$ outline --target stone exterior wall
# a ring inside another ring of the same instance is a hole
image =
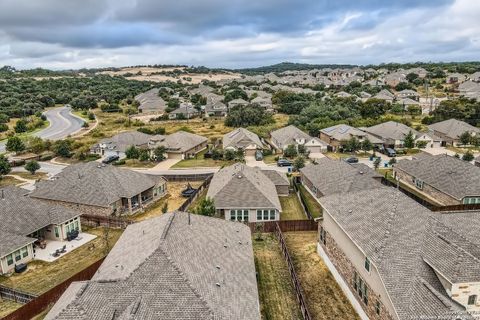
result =
[[[356,291],[353,286],[355,268],[343,251],[338,247],[335,241],[329,233],[325,230],[325,245],[322,241],[318,241],[335,267],[347,284],[350,290],[358,301],[369,318],[373,320],[394,320],[395,318],[390,315],[383,303],[381,303],[379,316],[376,312],[376,303],[381,300],[379,295],[373,291],[369,284],[365,282],[368,289],[368,305],[365,304]],[[356,274],[359,274],[358,270]]]
[[[110,206],[109,208],[89,205],[79,204],[69,202],[46,199],[38,198],[40,200],[51,203],[52,204],[58,204],[70,208],[74,210],[78,210],[81,213],[90,214],[95,215],[108,216],[112,215],[113,211],[113,210]],[[121,205],[121,202],[118,206],[119,209]]]
[[[422,189],[418,189],[413,183],[413,176],[402,170],[398,168],[394,167],[394,171],[395,177],[412,188],[416,190],[420,193],[435,200],[439,203],[446,206],[449,205],[457,205],[462,203],[462,202],[450,196],[431,186],[424,182]]]
[[[323,195],[317,190],[315,193],[314,188],[314,186],[312,182],[302,173],[300,174],[301,178],[301,183],[307,188],[311,191],[311,193],[315,194],[317,198],[319,198]]]

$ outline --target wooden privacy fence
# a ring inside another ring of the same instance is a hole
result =
[[[85,214],[81,214],[81,221],[82,225],[93,227],[121,228],[124,229],[129,225],[135,222],[127,218],[112,217],[106,216],[95,215]]]
[[[304,195],[298,187],[298,183],[295,179],[293,182],[293,184],[295,192],[299,198],[305,212],[308,218],[308,219],[313,220],[313,217],[311,212],[310,211],[308,206]]]
[[[7,300],[14,301],[18,303],[25,304],[36,298],[38,296],[18,290],[3,286],[0,285],[0,298]]]
[[[61,296],[72,282],[77,281],[83,281],[90,280],[102,263],[104,259],[101,259],[58,285],[32,300],[21,307],[12,313],[4,317],[3,320],[21,320],[30,319],[35,316],[46,310],[49,306],[54,304]]]
[[[160,175],[166,179],[166,180],[170,182],[177,181],[202,181],[211,178],[213,175],[213,173],[208,173],[188,174],[176,174],[178,173],[172,174],[168,173],[165,173]]]
[[[257,232],[265,232],[269,233],[276,232],[277,224],[283,232],[298,231],[318,231],[318,222],[311,220],[282,220],[280,221],[274,221],[256,222],[248,223],[252,233]]]
[[[278,239],[281,249],[283,255],[287,263],[289,271],[291,278],[302,315],[304,320],[311,320],[312,318],[306,304],[306,299],[298,277],[295,270],[293,262],[287,248],[285,240],[280,227],[278,223],[276,224],[275,233],[277,239]]]
[[[202,192],[204,190],[208,187],[213,177],[213,175],[209,175],[205,180],[200,187],[196,189],[194,193],[188,197],[184,203],[178,208],[178,211],[186,211],[189,207],[199,196]]]

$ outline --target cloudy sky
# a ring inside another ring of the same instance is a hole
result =
[[[245,67],[266,65],[286,61],[312,63],[340,63],[363,64],[388,62],[480,60],[480,0],[217,0],[0,0],[0,65],[10,65],[20,68],[43,67],[58,69],[89,67],[122,66],[142,64],[176,64],[203,65],[211,67]]]

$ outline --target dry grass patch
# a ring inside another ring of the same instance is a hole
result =
[[[22,178],[32,180],[36,180],[47,179],[48,177],[47,173],[43,172],[38,172],[38,171],[34,174],[29,173],[31,172],[12,172],[9,174],[13,175],[18,176]]]
[[[11,185],[15,185],[23,183],[23,181],[21,181],[10,176],[5,176],[0,179],[0,187],[11,186]]]
[[[4,300],[0,300],[0,319],[1,319],[19,308],[23,305],[21,304],[13,301],[2,299]]]
[[[292,193],[288,196],[281,196],[279,197],[282,209],[283,210],[280,216],[282,220],[300,220],[307,219],[302,206],[298,197],[296,193]]]
[[[66,254],[53,262],[47,262],[36,260],[28,263],[28,270],[21,274],[14,274],[8,277],[4,276],[0,276],[0,284],[12,288],[38,295],[47,291],[106,256],[111,249],[115,244],[121,235],[123,231],[119,229],[108,229],[108,238],[104,228],[94,228],[92,229],[84,228],[84,232],[97,235],[97,238],[78,248]]]
[[[360,319],[332,275],[316,251],[317,240],[317,234],[314,230],[313,232],[290,232],[284,233],[289,252],[292,258],[303,289],[306,296],[308,307],[313,319],[342,319],[349,320]]]
[[[287,266],[280,249],[279,244],[273,234],[262,234],[262,241],[253,239],[253,245],[257,275],[258,288],[259,294],[262,319],[269,320],[294,320],[301,319],[301,315],[292,284]]]

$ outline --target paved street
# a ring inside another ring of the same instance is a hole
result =
[[[46,111],[45,114],[50,124],[49,127],[35,133],[34,136],[37,136],[43,139],[58,140],[66,137],[76,132],[81,129],[84,122],[82,119],[72,114],[71,113],[71,107],[67,106],[56,108]],[[0,152],[5,152],[5,143],[1,141],[0,146]]]

